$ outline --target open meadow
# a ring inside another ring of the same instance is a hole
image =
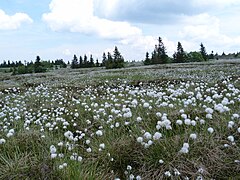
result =
[[[46,73],[18,75],[13,76],[0,70],[0,179],[125,179],[147,180],[158,179],[240,179],[240,60],[215,60],[207,62],[143,66],[109,70],[100,67],[96,68],[74,69],[67,68],[50,71]]]

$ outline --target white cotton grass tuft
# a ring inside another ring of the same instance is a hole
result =
[[[181,125],[183,124],[182,120],[178,120],[177,119],[176,124]]]
[[[96,133],[97,136],[102,136],[103,134],[102,130],[97,130]]]
[[[171,175],[170,171],[167,171],[163,174],[167,177],[171,177]]]
[[[51,145],[50,148],[50,153],[53,154],[57,152],[57,150],[55,146],[53,145]]]
[[[190,134],[190,138],[193,140],[197,139],[197,135],[195,133],[191,133],[193,134]]]
[[[227,138],[230,142],[234,142],[234,136],[230,135],[232,136],[228,136]]]
[[[137,117],[136,121],[139,122],[143,121],[142,120],[142,118],[141,117]]]
[[[85,150],[89,153],[93,152],[92,151],[92,149],[90,147]]]
[[[210,113],[206,114],[206,119],[212,119],[212,117],[213,119],[212,114],[208,114]]]
[[[7,143],[6,142],[6,140],[2,138],[1,140],[0,138],[0,145],[3,144]]]
[[[142,180],[141,176],[139,174],[137,177],[136,175],[136,180]]]
[[[145,132],[144,135],[145,138],[147,139],[151,139],[152,137],[152,136],[149,132]]]
[[[102,143],[98,146],[102,149],[105,149],[105,145],[106,144]]]
[[[184,121],[185,125],[191,125],[191,120],[189,119],[185,119]]]
[[[205,111],[207,114],[212,114],[213,113],[213,109],[211,108],[206,108]]]
[[[127,166],[127,170],[130,171],[132,170],[132,166],[128,165]]]
[[[162,134],[158,132],[156,132],[153,136],[153,140],[157,140],[161,138],[162,136]]]
[[[164,162],[161,158],[159,161],[160,164],[163,164]]]
[[[137,140],[137,142],[142,143],[143,141],[143,137],[138,137]]]
[[[208,132],[212,134],[214,131],[215,130],[211,127],[210,126],[207,130]]]
[[[180,153],[182,153],[187,154],[189,151],[189,144],[188,143],[184,143],[182,149],[181,147]]]

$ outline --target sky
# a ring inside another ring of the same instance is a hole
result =
[[[158,36],[162,38],[168,54],[170,57],[176,50],[177,42],[181,42],[185,52],[196,51],[200,50],[200,43],[203,43],[208,53],[212,51],[216,52],[220,54],[224,51],[225,53],[240,52],[240,25],[239,21],[240,13],[240,0],[186,0],[182,1],[178,0],[122,0],[43,0],[39,1],[27,0],[0,0],[0,64],[3,60],[20,61],[28,61],[35,60],[38,54],[42,60],[48,60],[63,59],[67,62],[72,60],[74,53],[78,56],[88,55],[92,54],[94,58],[101,60],[103,52],[112,52],[116,45],[123,56],[127,60],[143,60],[147,51],[151,53],[157,43]]]

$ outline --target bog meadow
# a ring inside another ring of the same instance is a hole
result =
[[[138,179],[240,179],[240,59],[217,59],[211,61],[145,65],[139,66],[134,65],[120,69],[107,69],[103,67],[75,68],[55,68],[44,73],[22,74],[15,74],[1,69],[0,75],[0,179]]]

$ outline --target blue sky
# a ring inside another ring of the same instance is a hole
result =
[[[74,53],[78,56],[86,54],[92,54],[96,58],[101,58],[103,52],[112,51],[116,44],[126,60],[140,60],[144,58],[146,51],[151,52],[157,42],[157,37],[161,36],[167,48],[168,55],[172,55],[176,48],[177,42],[181,42],[185,51],[199,50],[199,45],[202,41],[208,52],[214,51],[219,53],[240,51],[240,26],[239,22],[240,12],[240,0],[187,0],[183,1],[175,0],[70,0],[43,0],[39,1],[25,0],[2,0],[0,3],[0,63],[4,60],[34,60],[38,54],[43,60],[62,58],[67,61],[72,59]]]

